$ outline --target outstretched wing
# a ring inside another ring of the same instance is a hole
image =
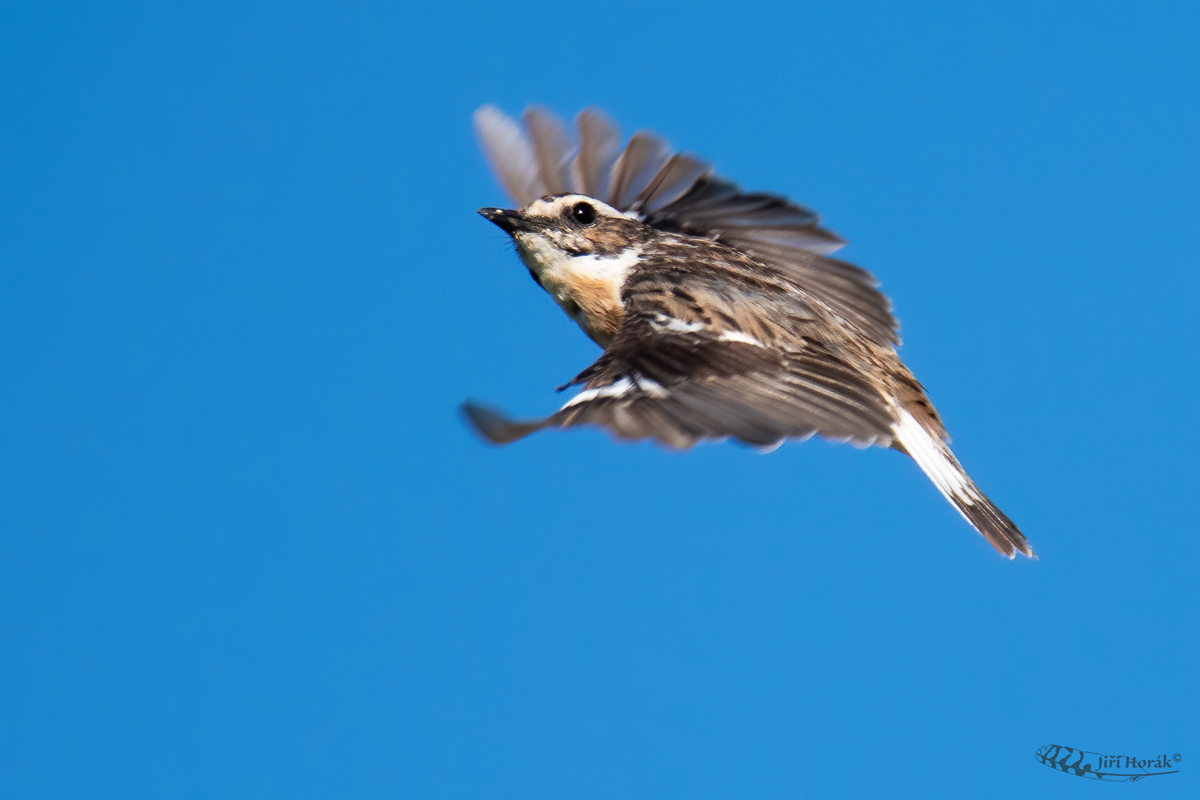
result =
[[[824,327],[794,294],[736,286],[725,276],[644,267],[630,276],[623,293],[627,316],[606,353],[572,382],[585,388],[546,420],[512,423],[494,411],[468,405],[465,412],[480,431],[495,443],[506,443],[548,426],[601,425],[623,439],[654,438],[671,447],[686,448],[703,439],[732,437],[754,446],[771,447],[786,438],[820,435],[865,446],[892,443],[894,411],[883,387],[874,384],[848,354],[820,336]]]
[[[619,129],[600,109],[586,109],[577,116],[578,144],[573,144],[562,122],[543,108],[532,106],[522,114],[523,126],[491,105],[476,110],[474,121],[480,144],[500,183],[521,207],[545,195],[573,192],[589,195],[658,229],[711,239],[734,247],[804,286],[850,325],[878,344],[898,344],[891,306],[871,274],[851,264],[823,257],[842,247],[846,242],[819,224],[820,215],[783,197],[760,193],[744,193],[736,184],[712,174],[711,163],[688,153],[675,153],[664,139],[651,131],[637,131],[621,151]]]

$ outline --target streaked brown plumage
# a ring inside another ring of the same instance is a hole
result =
[[[548,426],[601,425],[624,439],[654,438],[671,447],[686,448],[705,438],[732,437],[761,448],[816,434],[861,446],[886,445],[913,456],[938,489],[1001,553],[1034,555],[1023,535],[977,488],[950,452],[942,423],[919,383],[898,358],[895,318],[870,273],[827,256],[843,244],[811,211],[771,195],[742,193],[734,184],[713,176],[707,163],[687,154],[676,154],[654,133],[637,132],[621,152],[615,127],[597,110],[579,115],[580,147],[574,154],[561,122],[537,108],[525,112],[525,131],[494,108],[484,106],[475,117],[481,141],[500,180],[523,208],[519,210],[481,209],[482,214],[512,235],[520,256],[537,281],[605,352],[569,384],[584,387],[556,413],[540,421],[517,423],[476,405],[465,406],[468,417],[490,441],[505,444]]]

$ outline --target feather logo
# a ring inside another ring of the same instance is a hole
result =
[[[1178,769],[1171,769],[1182,760],[1178,752],[1170,756],[1163,754],[1148,758],[1120,755],[1108,755],[1051,744],[1036,750],[1036,757],[1040,763],[1062,772],[1092,779],[1120,782],[1135,782],[1149,776],[1178,773]]]

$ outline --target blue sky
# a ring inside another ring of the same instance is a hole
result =
[[[1097,783],[1047,770],[1033,753],[1051,742],[1103,753],[1181,753],[1180,773],[1142,782],[1147,797],[1194,796],[1200,783],[1195,325],[1200,265],[1200,11],[1195,4],[741,4],[385,6],[207,4],[200,10],[145,4],[5,4],[0,11],[0,767],[7,797],[378,797],[382,798],[1095,797]],[[969,529],[907,458],[813,441],[763,455],[725,443],[681,453],[613,443],[601,431],[546,432],[506,449],[485,447],[461,424],[456,406],[471,397],[529,416],[556,408],[554,388],[592,361],[598,351],[530,281],[501,234],[473,211],[505,202],[475,146],[469,114],[486,101],[515,113],[535,101],[566,115],[596,103],[630,130],[652,127],[748,187],[784,193],[817,209],[851,244],[841,255],[877,273],[903,321],[904,357],[937,403],[971,474],[1028,535],[1041,560],[1007,562]]]

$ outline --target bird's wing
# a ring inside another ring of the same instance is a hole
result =
[[[878,290],[878,281],[869,272],[849,263],[827,257],[846,243],[819,224],[819,215],[782,197],[759,193],[742,193],[737,185],[712,175],[701,177],[677,200],[646,216],[644,222],[659,229],[708,238],[733,247],[781,273],[819,299],[840,317],[877,344],[898,345],[897,325],[889,299]]]
[[[474,121],[480,144],[501,185],[521,207],[544,195],[573,192],[591,196],[658,229],[712,239],[737,248],[808,289],[848,323],[877,344],[899,343],[889,300],[877,289],[878,281],[868,272],[850,264],[825,257],[843,246],[845,241],[821,225],[818,213],[776,195],[743,192],[736,184],[712,174],[711,163],[688,153],[674,153],[665,139],[650,131],[636,131],[622,151],[619,128],[599,109],[586,109],[578,115],[579,144],[572,143],[562,122],[547,110],[533,105],[523,115],[523,126],[493,106],[485,105],[475,112]]]
[[[502,444],[549,426],[601,425],[623,439],[654,438],[669,446],[686,449],[702,439],[732,437],[754,446],[771,447],[786,438],[819,435],[863,446],[892,443],[894,412],[889,399],[839,347],[821,336],[822,325],[795,296],[734,285],[715,276],[645,268],[633,273],[624,290],[626,317],[606,353],[572,382],[585,388],[545,420],[515,423],[490,410],[467,406],[468,417],[487,438]]]

